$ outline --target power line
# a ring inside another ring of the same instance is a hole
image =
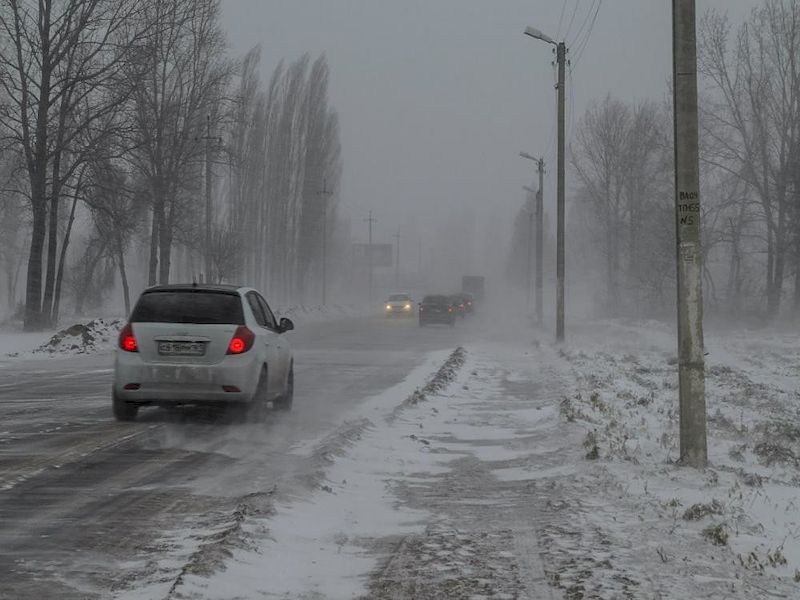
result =
[[[580,27],[576,33],[572,41],[569,42],[571,47],[576,47],[578,40],[580,40],[583,33],[588,23],[591,19],[594,11],[596,7],[598,0],[593,0],[586,14]]]
[[[572,139],[572,135],[575,123],[575,99],[574,90],[573,69],[571,64],[569,64],[568,74],[569,76],[569,95],[570,109],[569,114],[567,117],[568,122],[567,139],[570,143]]]
[[[559,19],[557,30],[556,38],[560,40],[560,34],[566,7],[568,0],[564,0],[562,6]]]
[[[576,0],[575,6],[572,13],[567,29],[562,39],[566,39],[569,35],[571,29],[580,4],[580,0]]]
[[[600,9],[602,5],[602,0],[598,0],[598,3],[595,12],[588,30],[584,38],[576,52],[576,57],[574,63],[576,67],[585,50],[588,44],[591,34],[596,22]]]

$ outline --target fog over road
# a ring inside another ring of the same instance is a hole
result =
[[[224,556],[198,557],[211,551],[208,538],[166,543],[162,533],[177,529],[220,529],[222,535],[234,530],[240,513],[270,511],[275,498],[297,498],[318,486],[327,445],[348,433],[342,418],[369,397],[398,383],[432,351],[452,348],[480,336],[486,320],[480,316],[459,322],[454,329],[444,326],[419,328],[415,320],[355,319],[302,326],[290,335],[295,354],[296,388],[293,412],[271,414],[265,423],[237,423],[228,416],[195,409],[172,411],[144,407],[135,423],[116,423],[111,416],[110,399],[113,356],[87,356],[49,360],[0,362],[0,599],[105,598],[146,583],[175,581],[187,570],[209,567]]]

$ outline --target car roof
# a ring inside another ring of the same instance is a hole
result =
[[[174,291],[200,291],[238,293],[240,290],[247,289],[237,285],[221,284],[208,284],[187,283],[175,284],[157,285],[146,288],[143,293]]]

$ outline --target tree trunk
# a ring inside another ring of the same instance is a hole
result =
[[[44,323],[50,326],[54,325],[54,319],[52,314],[54,285],[56,267],[56,263],[58,235],[58,194],[55,189],[55,178],[52,183],[53,186],[50,199],[49,223],[48,228],[46,262],[46,271],[42,304],[42,319]]]
[[[62,244],[55,284],[55,289],[52,312],[50,316],[50,321],[52,326],[56,326],[59,319],[59,314],[62,285],[66,256],[72,230],[78,198],[77,194],[73,199],[70,215],[65,234]]]
[[[84,274],[84,284],[80,289],[79,293],[76,300],[76,313],[80,315],[83,311],[83,306],[88,293],[92,287],[91,285],[95,269],[105,251],[107,242],[102,242],[96,254],[91,260],[87,270]]]
[[[126,318],[130,313],[130,297],[129,286],[126,272],[124,255],[124,251],[121,238],[117,234],[117,261],[120,273],[121,280],[123,288],[123,292]]]
[[[169,280],[171,265],[171,255],[174,227],[174,209],[170,209],[166,215],[162,214],[161,224],[159,238],[159,284],[164,285],[168,284]],[[205,281],[210,281],[209,274],[205,273]]]
[[[153,207],[150,246],[150,250],[148,274],[148,286],[156,285],[156,280],[158,265],[159,234],[161,229],[160,224],[163,218],[163,206],[159,199]]]
[[[46,230],[46,206],[37,202],[33,207],[33,222],[27,274],[26,291],[26,303],[24,325],[24,331],[36,331],[42,328],[41,294],[42,288],[42,267],[43,253]]]
[[[741,252],[740,248],[741,226],[741,211],[738,223],[731,219],[730,222],[732,244],[728,279],[726,287],[726,300],[729,309],[733,315],[739,314],[740,304],[739,294],[741,287]]]

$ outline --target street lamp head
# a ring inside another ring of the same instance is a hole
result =
[[[531,155],[525,152],[520,152],[519,155],[524,158],[534,161],[538,161],[538,159]]]
[[[539,40],[555,45],[558,45],[553,39],[543,33],[539,30],[535,28],[529,26],[525,28],[524,34]]]
[[[538,195],[538,191],[528,186],[522,186],[524,190],[534,195]]]

